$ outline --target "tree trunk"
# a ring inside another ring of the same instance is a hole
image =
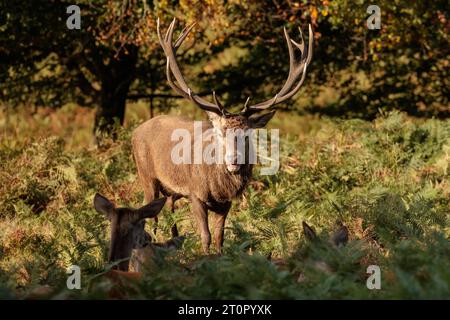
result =
[[[128,54],[126,54],[122,51],[117,58],[112,58],[109,64],[104,67],[105,72],[101,76],[101,87],[100,102],[95,117],[94,132],[97,143],[101,143],[101,139],[106,136],[111,136],[115,139],[114,128],[115,124],[123,125],[125,113],[126,101],[129,89],[132,82],[134,80],[137,57],[137,49],[133,47],[127,48]]]
[[[151,97],[150,98],[150,118],[153,118],[154,116],[154,110],[153,99],[155,98]]]

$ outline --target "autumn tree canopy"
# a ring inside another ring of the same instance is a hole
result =
[[[304,112],[316,112],[334,115],[371,118],[381,109],[401,109],[418,116],[437,116],[444,117],[449,115],[448,38],[449,25],[446,1],[414,2],[403,0],[377,2],[381,12],[381,30],[369,30],[367,26],[369,1],[255,1],[218,0],[198,1],[102,0],[96,1],[80,0],[76,3],[81,9],[81,29],[68,30],[66,23],[69,14],[65,11],[74,1],[63,0],[10,1],[2,0],[0,4],[0,54],[2,61],[0,68],[0,99],[9,109],[19,105],[59,107],[69,102],[97,108],[95,130],[106,133],[115,121],[122,123],[127,99],[150,98],[162,107],[170,105],[170,99],[176,98],[165,82],[165,61],[155,33],[157,16],[166,27],[174,16],[179,20],[178,31],[187,23],[197,21],[198,25],[180,54],[186,76],[199,92],[206,95],[214,89],[229,106],[241,106],[248,95],[257,100],[272,96],[283,83],[288,71],[288,58],[282,31],[285,26],[294,38],[299,39],[298,26],[305,30],[308,23],[312,24],[315,37],[314,56],[304,90],[284,108]]]

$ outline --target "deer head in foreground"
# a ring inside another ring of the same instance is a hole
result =
[[[341,247],[346,245],[348,241],[349,237],[349,234],[348,229],[342,222],[338,221],[336,226],[337,228],[329,238],[330,243],[336,247]],[[319,239],[314,229],[305,222],[302,222],[303,232],[305,236],[305,238],[309,241],[318,241]]]
[[[307,246],[319,247],[326,250],[339,250],[347,245],[349,238],[349,230],[342,222],[338,221],[332,234],[325,234],[326,237],[318,236],[313,227],[304,222],[302,224],[303,234],[308,244]],[[266,257],[277,266],[283,268],[287,267],[289,261],[298,260],[305,260],[305,255],[298,255],[298,251],[294,253],[288,260],[280,258],[272,258],[272,252]],[[328,264],[320,258],[315,257],[313,265],[316,268],[328,273],[332,270]]]
[[[110,244],[108,258],[108,263],[131,258],[133,249],[139,250],[151,245],[151,237],[145,230],[145,218],[155,218],[166,202],[166,198],[155,200],[139,209],[123,208],[116,208],[113,203],[103,196],[97,193],[94,199],[94,208],[100,213],[104,214],[111,224],[110,229]],[[114,269],[118,269],[122,271],[129,271],[129,261],[125,260],[120,262]]]
[[[100,291],[102,291],[102,284],[106,281],[113,285],[106,292],[108,298],[119,299],[126,299],[130,293],[137,293],[142,277],[143,268],[154,256],[156,247],[171,249],[179,247],[183,241],[185,237],[177,237],[164,243],[153,243],[151,237],[145,230],[145,218],[155,218],[162,209],[166,201],[166,198],[157,199],[139,209],[123,208],[116,208],[113,203],[103,196],[97,193],[94,198],[94,206],[97,211],[105,215],[110,222],[110,244],[108,258],[109,263],[120,261],[116,266],[104,273],[98,274],[91,279],[89,286],[91,292],[96,290],[97,285],[100,285]],[[132,265],[133,272],[129,272],[130,260]]]
[[[289,75],[285,83],[277,94],[269,100],[252,105],[247,100],[241,112],[233,113],[226,111],[213,91],[213,102],[209,102],[192,91],[186,82],[176,60],[176,52],[196,24],[190,25],[183,30],[176,41],[172,41],[176,20],[172,22],[163,36],[158,20],[157,31],[160,43],[167,58],[166,71],[168,83],[174,91],[207,112],[209,121],[202,122],[202,130],[212,130],[212,140],[225,149],[224,163],[175,163],[171,157],[176,143],[171,136],[174,132],[181,129],[187,131],[193,139],[189,141],[190,152],[195,153],[197,148],[202,147],[203,141],[198,137],[199,133],[194,130],[194,122],[180,117],[160,116],[149,120],[134,130],[132,139],[133,153],[141,183],[143,187],[146,203],[158,198],[160,192],[170,197],[172,205],[177,198],[184,197],[190,198],[193,212],[196,218],[200,232],[204,253],[208,252],[211,239],[208,223],[208,210],[214,211],[216,218],[214,229],[216,249],[221,253],[225,220],[231,205],[231,200],[242,193],[251,177],[252,166],[247,160],[243,163],[237,160],[243,150],[235,150],[234,141],[225,138],[229,130],[246,130],[264,127],[274,115],[274,106],[287,100],[298,92],[305,79],[307,67],[311,61],[313,38],[311,26],[309,26],[309,41],[307,49],[303,40],[299,44],[291,39],[285,29],[284,33],[287,43],[290,61]],[[272,111],[261,115],[255,114],[268,110]],[[300,56],[296,57],[295,48],[300,51]]]

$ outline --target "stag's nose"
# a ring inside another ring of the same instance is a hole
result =
[[[240,167],[237,160],[238,160],[236,155],[232,153],[228,153],[225,155],[225,159],[227,170],[232,173],[238,171]]]
[[[232,165],[237,163],[236,158],[233,153],[226,153],[225,157],[225,161],[227,165]]]

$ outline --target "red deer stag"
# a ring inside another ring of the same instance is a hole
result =
[[[195,136],[194,121],[178,117],[164,115],[153,118],[140,125],[133,133],[132,142],[134,158],[138,169],[138,175],[144,191],[145,201],[149,202],[158,197],[160,192],[169,197],[172,206],[179,197],[188,197],[192,205],[192,210],[199,227],[203,251],[208,254],[211,238],[208,223],[208,210],[213,211],[216,218],[214,229],[216,250],[221,253],[223,242],[225,220],[231,206],[231,200],[242,193],[251,177],[252,165],[247,161],[242,164],[237,162],[238,151],[234,152],[234,141],[225,138],[227,131],[240,129],[244,132],[249,129],[264,127],[273,116],[276,110],[257,116],[251,116],[259,112],[268,110],[294,96],[299,90],[304,81],[307,67],[312,57],[313,35],[311,26],[309,26],[309,41],[307,49],[303,40],[299,43],[292,40],[284,28],[284,33],[287,43],[290,61],[289,76],[281,89],[272,99],[250,106],[247,100],[242,111],[238,113],[230,113],[222,106],[213,91],[214,103],[207,101],[193,92],[187,84],[176,61],[176,52],[195,25],[195,23],[185,28],[174,43],[172,39],[176,22],[174,18],[164,36],[161,32],[158,19],[157,30],[159,40],[167,59],[166,72],[169,85],[175,92],[207,112],[209,120],[202,122],[202,130],[212,130],[215,143],[226,150],[224,155],[225,163],[177,164],[171,159],[171,152],[176,144],[171,137],[173,131],[182,129],[188,131],[193,138],[190,147],[193,155],[195,149],[204,145],[195,143],[199,137]],[[294,46],[301,52],[300,58],[295,56]],[[172,230],[173,234],[177,234],[175,225]]]

